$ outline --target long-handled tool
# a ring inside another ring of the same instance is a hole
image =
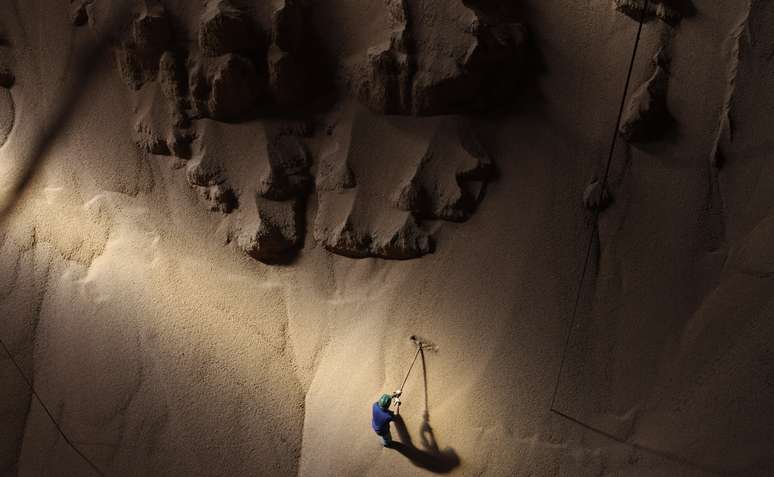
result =
[[[411,335],[410,339],[416,346],[417,348],[406,375],[399,389],[392,393],[392,396],[397,408],[398,414],[401,403],[400,396],[402,395],[403,389],[414,366],[419,355],[425,351],[425,350],[434,352],[438,350],[438,346],[427,340],[416,335]]]

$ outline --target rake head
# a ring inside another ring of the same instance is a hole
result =
[[[417,335],[411,335],[410,339],[418,348],[424,351],[437,352],[438,350],[438,345],[424,338]]]

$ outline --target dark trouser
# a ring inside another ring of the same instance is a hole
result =
[[[387,447],[392,444],[392,439],[391,434],[389,429],[388,429],[382,434],[377,434],[382,442],[383,446]]]

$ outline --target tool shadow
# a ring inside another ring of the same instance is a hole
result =
[[[420,350],[423,373],[425,407],[422,423],[420,427],[419,436],[421,443],[421,448],[416,447],[413,442],[402,416],[396,415],[394,420],[395,428],[401,441],[393,441],[392,448],[406,457],[416,466],[434,473],[448,473],[460,464],[460,459],[456,452],[451,448],[440,449],[433,430],[429,423],[427,375],[424,352]]]
[[[448,473],[460,464],[460,460],[455,451],[451,448],[447,448],[443,450],[439,448],[432,429],[428,421],[424,420],[420,432],[422,450],[414,445],[401,416],[396,416],[394,422],[400,441],[401,442],[393,441],[391,447],[409,459],[414,465],[435,473]]]

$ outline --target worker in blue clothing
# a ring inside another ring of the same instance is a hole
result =
[[[392,439],[390,429],[390,424],[395,418],[396,414],[399,414],[399,410],[401,402],[399,398],[401,391],[399,390],[391,394],[383,394],[378,401],[373,404],[372,409],[372,428],[379,437],[384,447],[390,447],[392,443]],[[394,400],[396,407],[396,413],[389,409]]]

